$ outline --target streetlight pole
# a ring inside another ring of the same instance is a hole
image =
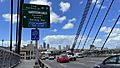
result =
[[[20,54],[20,49],[21,43],[21,39],[22,35],[21,37],[22,33],[22,8],[24,1],[25,0],[20,0],[20,18],[19,25],[18,38],[17,51],[18,54]]]
[[[3,42],[4,44],[4,39],[2,39],[2,48],[4,45]]]

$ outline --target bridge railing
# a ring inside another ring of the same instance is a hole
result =
[[[40,59],[38,61],[41,68],[52,68],[50,66],[46,64]]]
[[[0,68],[12,68],[19,63],[20,63],[20,55],[19,55],[15,53],[10,51],[3,48],[0,48]]]
[[[105,57],[113,55],[120,54],[120,49],[110,49],[108,50],[102,50],[98,51],[100,50],[88,51],[83,54],[89,56],[92,57],[90,56],[97,57]]]

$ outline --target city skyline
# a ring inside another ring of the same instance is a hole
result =
[[[40,32],[40,37],[39,44],[41,45],[44,41],[49,44],[52,45],[54,46],[52,47],[59,47],[55,45],[62,45],[60,46],[68,45],[72,45],[73,43],[74,38],[78,28],[79,24],[80,23],[83,12],[84,9],[87,1],[83,0],[79,1],[74,1],[74,2],[70,0],[71,1],[65,0],[29,0],[25,0],[25,3],[35,4],[44,5],[49,5],[51,9],[50,10],[50,19],[51,27],[46,29],[47,28],[39,28]],[[3,8],[4,9],[0,9],[0,24],[1,22],[0,29],[0,45],[2,45],[2,39],[4,39],[4,42],[5,46],[9,46],[10,34],[10,0],[0,0],[1,8]],[[115,0],[106,19],[94,44],[99,47],[102,45],[111,29],[116,20],[117,17],[120,13],[120,8],[116,6],[118,6],[120,2],[119,0]],[[107,10],[109,5],[112,0],[105,0],[105,4],[104,2],[102,8],[91,33],[86,45],[85,48],[89,48],[92,41],[101,22],[102,21],[105,14]],[[120,18],[119,20],[107,43],[106,43],[105,47],[112,48],[116,48],[116,46],[120,46],[120,41],[119,43],[120,37]],[[93,21],[95,17],[97,11],[100,6],[102,0],[98,0],[98,1],[89,24],[87,28],[86,32],[82,40],[80,47],[81,48],[84,42]],[[31,38],[30,34],[31,32],[31,28],[23,28],[22,35],[22,45],[26,44],[32,40],[30,40]],[[17,1],[14,1],[14,5],[13,24],[13,45],[15,44],[16,30],[16,15],[17,5]],[[80,34],[80,37],[82,34],[84,29],[93,6],[95,2],[95,0],[93,0],[91,7],[88,14],[85,22],[83,26],[83,28]],[[79,37],[78,42],[80,39]],[[77,44],[76,47],[78,44],[77,42]],[[115,11],[112,11],[113,10]]]

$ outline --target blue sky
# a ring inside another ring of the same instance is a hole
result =
[[[68,45],[72,45],[73,41],[79,25],[87,0],[25,0],[25,3],[48,5],[49,5],[51,9],[50,12],[50,19],[51,27],[46,29],[47,28],[40,28],[40,39],[39,43],[42,44],[43,41],[45,41],[51,45],[56,47],[59,45],[63,45],[61,46]],[[5,45],[7,46],[9,45],[10,33],[10,0],[0,0],[0,8],[3,8],[1,9],[0,10],[0,24],[1,22],[0,29],[0,40],[4,39],[5,41]],[[95,43],[94,44],[99,47],[100,47],[106,38],[114,23],[117,17],[120,13],[120,8],[119,3],[120,5],[120,0],[115,0],[107,17],[103,25],[97,38]],[[86,45],[85,48],[89,48],[90,43],[91,45],[92,40],[94,37],[103,18],[104,17],[107,10],[112,0],[105,0],[104,4],[103,4],[102,8],[91,33]],[[105,46],[106,47],[111,48],[115,48],[116,46],[120,46],[120,18],[119,21],[116,26],[110,38]],[[83,44],[92,24],[97,12],[102,0],[98,0],[96,7],[94,11],[91,19],[85,34],[83,39],[82,42]],[[30,39],[31,28],[23,28],[22,35],[22,44],[26,44],[30,41],[31,37]],[[17,0],[14,0],[14,15],[13,32],[13,44],[15,44],[16,22],[16,12]],[[88,14],[84,24],[83,27],[83,28],[80,34],[81,35],[86,24],[92,8],[96,0],[93,0]],[[81,49],[82,45],[82,43],[80,47]],[[1,45],[1,40],[0,43]]]

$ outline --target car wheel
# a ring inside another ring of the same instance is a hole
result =
[[[76,58],[74,58],[74,61],[76,61]]]

